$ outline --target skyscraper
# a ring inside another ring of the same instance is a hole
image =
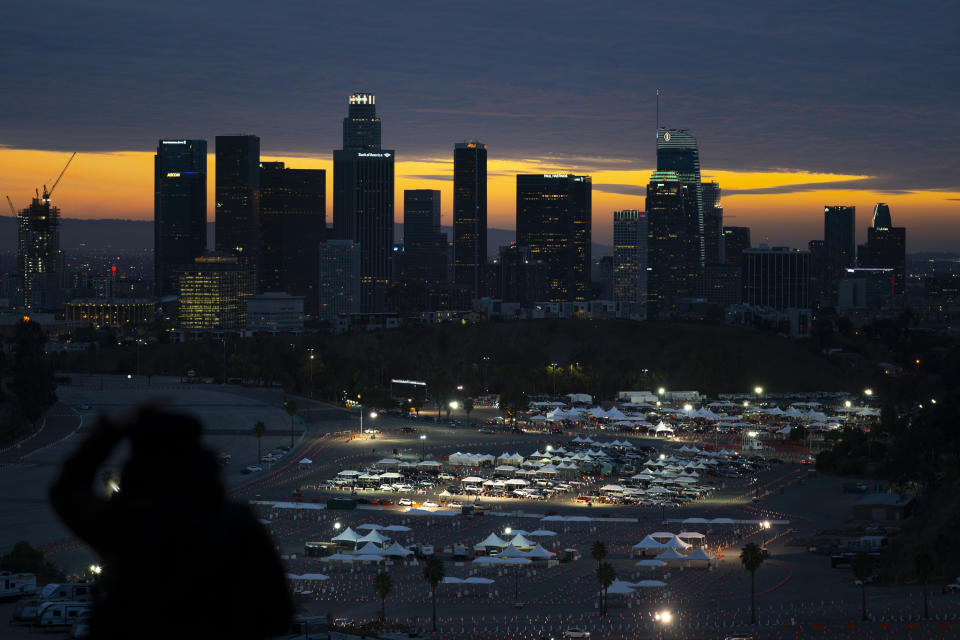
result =
[[[744,250],[751,248],[750,231],[749,227],[732,227],[723,227],[724,253],[724,262],[729,265],[742,266],[742,254]]]
[[[846,268],[856,267],[855,220],[855,207],[849,206],[824,206],[824,222],[825,280],[829,297],[832,303],[836,302],[837,283],[844,276]]]
[[[690,233],[689,211],[696,211],[696,189],[685,184],[675,171],[655,171],[647,187],[646,208],[648,223],[648,318],[667,317],[676,310],[679,299],[695,297],[696,292],[698,266],[697,237]]]
[[[20,211],[17,217],[18,231],[18,270],[23,289],[23,303],[27,309],[54,309],[60,306],[60,292],[63,275],[63,257],[60,245],[59,225],[60,219],[60,209],[52,205],[48,196],[45,192],[43,197],[33,198],[29,207]]]
[[[873,226],[867,229],[867,243],[861,247],[858,263],[861,268],[884,269],[888,268],[893,270],[893,280],[891,284],[891,295],[902,296],[905,292],[905,227],[893,227],[889,207],[883,203],[878,203],[875,208],[873,219]]]
[[[245,303],[248,296],[252,295],[254,286],[254,272],[250,263],[233,255],[215,254],[197,257],[191,265],[184,265],[179,275],[179,328],[187,330],[243,330],[245,326]]]
[[[481,290],[482,275],[487,263],[487,177],[486,173],[487,159],[486,145],[474,141],[467,143],[457,143],[454,150],[454,176],[453,219],[455,278],[456,284],[468,289],[472,297],[478,297]]]
[[[620,312],[623,317],[634,319],[646,319],[647,285],[647,267],[648,221],[644,212],[633,210],[614,211],[613,219],[613,299],[620,304]]]
[[[588,299],[590,288],[591,244],[591,212],[592,188],[591,177],[566,174],[538,174],[534,175],[517,175],[516,233],[518,245],[529,247],[532,258],[545,262],[549,270],[547,293],[549,302],[584,301]]]
[[[260,247],[260,169],[259,165],[260,139],[254,135],[216,136],[215,191],[215,244],[218,252],[232,254],[256,264],[259,257]]]
[[[374,95],[365,93],[357,93],[350,96],[348,114],[344,120],[343,149],[334,151],[334,234],[337,239],[349,240],[360,245],[360,312],[384,312],[387,308],[386,290],[391,282],[394,215],[394,151],[380,149],[380,119],[376,116]]]
[[[155,177],[154,258],[155,275],[154,290],[157,296],[175,295],[178,287],[176,272],[193,263],[194,259],[203,255],[206,249],[207,211],[207,145],[205,140],[163,139],[159,142],[155,159]]]
[[[338,316],[359,312],[360,282],[359,276],[360,264],[360,255],[359,246],[349,240],[329,240],[319,245],[318,318],[323,321],[335,322]]]
[[[447,280],[447,236],[441,230],[441,192],[437,190],[404,190],[404,248],[402,272],[404,278],[419,280],[432,283],[440,283]]]
[[[261,229],[262,247],[259,273],[261,291],[285,292],[295,296],[304,296],[305,312],[315,316],[317,309],[318,246],[325,238],[326,221],[325,198],[326,170],[286,168],[283,162],[262,162],[260,166],[261,204]]]
[[[691,193],[695,206],[687,209],[688,224],[686,232],[694,238],[690,248],[696,255],[696,278],[701,276],[706,260],[704,229],[704,201],[697,139],[687,129],[659,129],[657,133],[657,171],[673,171]]]
[[[771,307],[779,311],[789,308],[808,308],[809,274],[809,252],[792,250],[785,247],[775,247],[771,249],[764,246],[758,249],[747,249],[744,254],[743,302],[750,305]]]
[[[725,242],[723,222],[723,209],[721,205],[721,194],[720,185],[716,182],[702,183],[705,265],[712,265],[725,263]]]

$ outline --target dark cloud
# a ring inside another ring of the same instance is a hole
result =
[[[593,183],[591,188],[595,191],[624,195],[637,196],[646,196],[646,185],[612,184]]]
[[[869,176],[893,190],[960,188],[953,155],[960,146],[960,89],[955,72],[960,66],[960,4],[933,0],[873,2],[867,12],[859,2],[719,3],[702,0],[669,6],[608,1],[539,3],[493,2],[482,5],[426,2],[380,3],[210,1],[189,3],[73,2],[7,2],[0,11],[0,84],[8,91],[0,106],[0,143],[14,147],[68,150],[149,150],[164,136],[212,137],[225,132],[255,132],[270,152],[328,156],[339,145],[347,93],[361,89],[376,92],[386,147],[397,149],[402,158],[447,157],[454,141],[483,140],[492,157],[554,157],[597,165],[591,158],[634,158],[640,166],[652,166],[656,87],[662,88],[661,123],[691,128],[699,138],[704,169],[787,168]]]

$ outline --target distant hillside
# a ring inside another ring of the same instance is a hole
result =
[[[61,245],[64,250],[71,251],[81,248],[91,251],[112,250],[129,252],[134,251],[153,250],[153,221],[109,219],[82,219],[64,218],[61,223]],[[15,219],[10,216],[0,216],[0,252],[16,250],[17,229]],[[495,256],[499,247],[509,244],[515,240],[515,230],[490,228],[488,232],[488,252],[490,256]],[[593,257],[612,254],[612,248],[606,245],[593,244]],[[214,223],[208,223],[207,234],[209,248],[213,249],[214,235]],[[403,224],[396,224],[395,237],[399,241],[403,236]],[[449,237],[452,237],[452,228],[442,227]]]

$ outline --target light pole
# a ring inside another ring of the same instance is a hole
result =
[[[558,365],[555,362],[551,364],[553,383],[553,397],[556,398],[556,370]]]
[[[754,393],[756,394],[757,398],[757,402],[758,406],[760,405],[760,401],[764,392],[764,390],[762,386],[756,386],[754,389]]]
[[[313,355],[314,348],[309,348],[308,351],[310,352],[309,359],[309,371],[310,379],[309,377],[310,387],[310,398],[313,399],[313,361],[315,356]]]
[[[656,621],[660,623],[661,627],[658,635],[661,639],[665,630],[670,624],[672,621],[672,616],[671,611],[665,610],[660,612],[655,613],[654,617]]]

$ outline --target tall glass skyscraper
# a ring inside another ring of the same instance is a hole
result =
[[[441,230],[441,192],[437,190],[416,189],[404,191],[404,211],[403,215],[404,247],[402,270],[403,277],[435,284],[448,281],[447,236]]]
[[[648,227],[646,213],[635,210],[614,211],[613,219],[613,299],[620,304],[620,316],[638,320],[646,319],[647,285],[647,263]]]
[[[856,267],[855,220],[855,206],[824,206],[824,221],[825,281],[828,293],[832,302],[836,303],[837,283],[845,274],[847,268]]]
[[[858,256],[858,263],[860,267],[874,269],[892,269],[891,296],[902,296],[905,292],[905,227],[893,227],[889,208],[885,203],[878,203],[875,208],[873,219],[873,226],[867,229],[867,244],[860,247],[860,252]]]
[[[394,151],[380,148],[381,122],[376,115],[374,95],[366,93],[355,93],[349,97],[348,117],[344,119],[343,149],[334,151],[334,191],[333,198],[334,234],[336,238],[351,241],[359,245],[360,313],[385,312],[388,307],[386,292],[392,278],[393,232],[394,222]]]
[[[675,171],[655,171],[647,187],[646,208],[648,219],[648,316],[664,318],[675,312],[680,298],[691,298],[695,297],[698,271],[697,237],[690,233],[690,210],[696,211],[696,189],[684,183]]]
[[[685,212],[688,217],[688,227],[686,232],[695,237],[690,249],[696,252],[697,266],[697,277],[701,274],[706,261],[704,234],[704,203],[699,154],[697,139],[687,129],[670,129],[660,128],[657,133],[657,171],[673,171],[693,195],[695,207]]]
[[[155,158],[155,179],[154,184],[155,206],[154,227],[155,294],[159,296],[174,295],[178,288],[176,272],[190,265],[206,251],[207,207],[207,144],[205,140],[163,139],[158,142]]]
[[[259,257],[260,247],[260,138],[254,135],[216,136],[215,191],[215,244],[218,252],[231,254],[256,264]]]
[[[260,162],[261,206],[261,263],[259,271],[261,291],[285,292],[295,296],[303,296],[305,300],[304,311],[310,315],[317,315],[317,282],[318,246],[325,239],[326,217],[325,200],[326,170],[286,168],[283,162]]]
[[[545,262],[549,272],[547,291],[549,302],[584,301],[588,299],[590,290],[592,185],[590,177],[567,174],[538,174],[534,175],[517,175],[516,229],[518,245],[529,247],[532,258]]]
[[[478,297],[487,262],[487,153],[485,144],[474,142],[456,144],[454,152],[454,176],[453,219],[455,279],[456,284],[469,290],[471,297]]]

